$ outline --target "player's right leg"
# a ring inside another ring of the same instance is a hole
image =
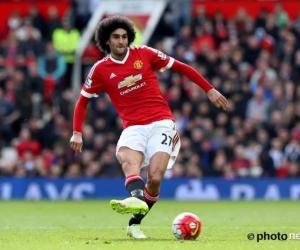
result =
[[[148,168],[148,180],[144,190],[145,201],[150,209],[151,209],[158,199],[160,191],[160,186],[165,172],[167,168],[171,169],[174,164],[180,149],[180,139],[178,135],[175,130],[174,122],[170,120],[163,120],[163,121],[152,123],[153,131],[148,139],[147,149],[146,154],[144,161],[147,162],[149,158],[150,160]],[[134,214],[129,221],[129,225],[134,224],[140,224],[143,219],[145,215],[138,214]]]
[[[144,199],[144,182],[140,174],[140,168],[143,158],[143,152],[133,150],[127,147],[120,147],[117,153],[117,157],[122,167],[125,177],[126,177],[125,186],[127,190],[131,197],[123,200],[111,200],[110,204],[113,209],[114,210],[119,213],[131,213],[145,215],[148,211],[148,206]]]
[[[142,126],[131,126],[125,129],[122,133],[120,138],[118,142],[116,153],[117,153],[117,157],[121,165],[122,165],[123,171],[126,177],[125,186],[131,197],[121,201],[112,200],[111,205],[119,212],[130,212],[137,215],[143,216],[147,213],[149,209],[147,204],[144,199],[144,187],[145,185],[140,175],[141,166],[144,162],[147,145],[147,136],[149,133],[149,125],[144,125]],[[132,237],[138,239],[142,239],[146,237],[141,230],[139,224],[133,223],[129,223],[127,230],[127,234]]]
[[[130,213],[137,214],[143,216],[147,213],[149,209],[147,204],[144,200],[144,182],[140,175],[140,167],[144,156],[142,152],[133,150],[124,146],[117,149],[117,157],[121,165],[126,178],[125,185],[126,188],[131,197],[127,198],[123,200],[111,200],[110,204],[112,208],[116,211],[120,213]],[[145,239],[146,237],[141,230],[139,225],[132,224],[127,227],[127,235],[136,239]]]

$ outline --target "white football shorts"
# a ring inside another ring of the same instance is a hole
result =
[[[127,147],[133,150],[140,151],[144,154],[144,159],[141,168],[149,165],[151,157],[157,152],[165,152],[170,155],[170,159],[168,164],[167,169],[171,169],[175,162],[179,152],[181,143],[178,135],[175,129],[175,123],[171,120],[162,120],[146,125],[137,125],[131,126],[123,130],[117,145],[116,155],[121,147]]]

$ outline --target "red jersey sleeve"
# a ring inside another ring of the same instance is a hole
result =
[[[101,60],[94,65],[90,71],[82,88],[81,93],[84,97],[90,98],[94,97],[98,97],[99,93],[103,91],[104,89],[104,87],[103,82],[99,73],[99,68],[101,67],[100,62],[101,64]]]
[[[158,50],[154,49],[150,47],[147,47],[147,51],[149,56],[151,65],[154,70],[158,70],[162,72],[166,70],[171,68],[174,62],[174,58],[171,57]]]

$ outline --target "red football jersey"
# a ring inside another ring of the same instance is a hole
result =
[[[99,61],[92,68],[80,93],[87,98],[96,97],[103,91],[107,93],[123,122],[124,128],[133,125],[142,125],[149,124],[153,122],[165,119],[170,119],[174,120],[172,113],[167,103],[164,99],[160,91],[156,75],[155,70],[163,71],[171,67],[175,60],[161,52],[146,46],[132,46],[128,48],[126,55],[122,61],[115,59],[110,55]]]

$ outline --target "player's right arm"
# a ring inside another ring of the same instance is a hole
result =
[[[72,149],[74,150],[76,155],[82,151],[83,140],[82,139],[82,126],[85,118],[86,112],[87,107],[92,97],[98,97],[98,95],[103,89],[103,85],[100,75],[99,77],[98,63],[93,66],[93,67],[90,71],[88,76],[83,86],[74,110],[73,121],[73,134],[70,140],[70,144]]]

